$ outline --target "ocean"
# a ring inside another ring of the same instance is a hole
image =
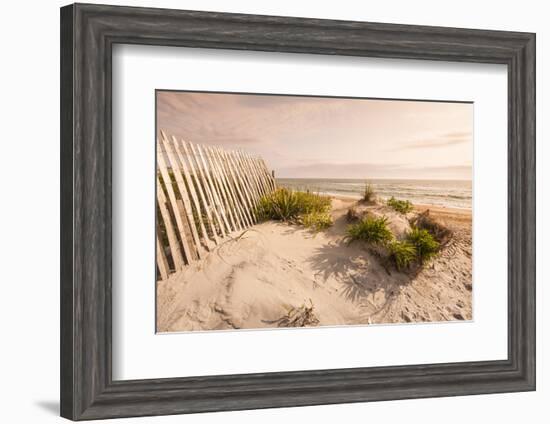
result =
[[[427,204],[459,208],[472,208],[472,181],[456,180],[410,180],[388,179],[371,179],[367,181],[373,186],[377,196],[383,199],[387,199],[393,196],[401,200],[408,200],[415,204]],[[366,180],[352,179],[306,179],[276,178],[277,185],[297,190],[308,190],[316,193],[361,198],[365,187]]]

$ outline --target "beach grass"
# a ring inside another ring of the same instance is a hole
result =
[[[377,217],[366,215],[360,221],[348,226],[346,230],[346,237],[349,242],[358,241],[362,241],[373,246],[377,246],[382,248],[383,256],[393,264],[394,264],[398,271],[408,268],[414,263],[422,265],[428,260],[434,257],[440,251],[440,244],[433,235],[427,230],[414,226],[404,234],[402,241],[391,230],[389,224],[389,218],[385,216]]]
[[[272,193],[261,198],[258,207],[258,215],[264,220],[276,220],[297,223],[316,230],[321,230],[327,228],[332,225],[332,221],[330,213],[331,209],[331,200],[329,196],[325,196],[309,192],[294,191],[286,188],[279,188]]]
[[[402,214],[405,214],[412,211],[413,209],[413,205],[410,201],[406,200],[399,200],[395,198],[392,196],[391,198],[386,201],[387,205],[396,211]]]
[[[304,214],[301,218],[301,223],[307,228],[309,228],[315,231],[320,231],[329,228],[333,223],[330,213],[326,212],[311,212]]]
[[[373,244],[384,244],[391,241],[393,239],[393,235],[387,224],[389,220],[385,217],[376,218],[372,217],[367,217],[359,222],[348,226],[346,234],[348,239],[350,242],[358,240]]]
[[[439,244],[440,246],[445,244],[452,236],[452,232],[451,230],[435,220],[430,216],[430,212],[431,211],[427,210],[423,212],[418,214],[411,222],[414,227],[419,229],[423,229],[430,233]]]
[[[363,194],[363,200],[366,202],[371,202],[375,200],[375,191],[373,185],[367,182],[366,184],[365,182],[365,186]]]
[[[395,265],[398,270],[408,267],[414,262],[417,257],[417,250],[414,244],[413,244],[408,241],[401,241],[393,240],[386,245],[388,252],[389,258]]]
[[[407,241],[415,247],[417,257],[421,263],[435,256],[439,250],[440,245],[435,239],[433,235],[429,233],[426,229],[420,229],[414,226],[407,235]]]

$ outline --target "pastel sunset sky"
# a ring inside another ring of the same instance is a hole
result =
[[[473,104],[393,100],[343,99],[334,98],[157,91],[157,129],[195,143],[216,145],[228,149],[240,149],[262,156],[270,168],[275,170],[276,178],[348,178],[471,179],[473,143]]]

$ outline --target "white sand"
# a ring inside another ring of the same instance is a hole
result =
[[[350,245],[344,240],[347,210],[356,201],[342,198],[333,198],[333,213],[334,225],[326,231],[315,233],[296,225],[272,222],[259,224],[219,246],[204,259],[171,276],[168,280],[157,283],[157,327],[160,332],[273,327],[282,326],[288,312],[313,305],[313,313],[320,325],[335,325],[472,319],[471,294],[471,211],[429,207],[433,216],[443,220],[455,233],[452,240],[435,259],[430,262],[416,275],[389,270],[390,274],[362,243],[355,242]],[[401,223],[392,217],[393,232],[399,233]],[[375,211],[386,214],[392,212],[375,207]]]

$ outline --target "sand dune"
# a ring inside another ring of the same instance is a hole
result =
[[[349,244],[344,240],[347,211],[357,200],[332,198],[333,226],[325,231],[314,233],[300,226],[277,222],[265,222],[249,229],[220,245],[204,259],[188,266],[184,270],[157,284],[157,328],[159,332],[301,326],[347,325],[431,321],[472,320],[471,271],[471,211],[427,206],[415,206],[419,212],[429,208],[432,216],[445,223],[454,233],[453,237],[436,258],[426,264],[418,274],[400,272],[383,266],[364,244],[357,242]],[[391,216],[392,230],[397,235],[402,229],[398,216]],[[395,213],[382,206],[372,206],[374,212],[386,215]]]

